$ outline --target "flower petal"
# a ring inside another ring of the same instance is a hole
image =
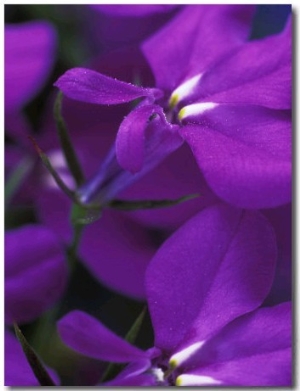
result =
[[[292,300],[292,212],[291,203],[275,209],[264,210],[264,213],[273,226],[277,237],[278,253],[278,258],[275,277],[272,288],[264,304],[268,306],[291,300]]]
[[[269,107],[280,108],[290,108],[291,102],[291,80],[292,74],[291,69],[292,57],[291,59],[292,46],[291,19],[289,20],[284,31],[282,33],[268,37],[264,39],[251,41],[244,45],[239,49],[219,61],[204,74],[193,96],[194,99],[202,99],[207,97],[214,102],[220,101],[230,103],[230,99],[238,102],[239,96],[242,103],[263,104]],[[214,94],[221,93],[214,100]],[[264,91],[266,96],[263,96]],[[275,93],[274,97],[271,96]]]
[[[131,345],[120,337],[115,334],[105,326],[98,320],[91,316],[81,311],[72,311],[62,318],[57,324],[59,333],[64,342],[73,349],[86,356],[106,361],[124,363],[132,361],[136,361],[147,358],[147,354],[139,349]]]
[[[21,346],[17,340],[10,331],[5,331],[5,386],[38,386],[39,383],[32,371],[31,367],[30,367],[22,350]]]
[[[153,100],[161,95],[160,91],[156,89],[144,88],[120,81],[92,70],[83,68],[74,68],[69,70],[56,81],[54,85],[60,89],[64,94],[73,99],[89,103],[102,104],[119,104],[128,102],[141,97],[147,97]]]
[[[244,82],[237,87],[226,90],[209,97],[208,99],[218,103],[225,103],[241,105],[259,105],[275,109],[291,109],[292,105],[292,93],[291,89],[292,85],[292,75],[291,64],[279,68],[270,73],[247,82]],[[234,71],[230,71],[229,74],[236,72]]]
[[[95,10],[101,12],[105,14],[122,17],[139,17],[146,16],[159,13],[166,13],[171,11],[179,5],[151,4],[136,4],[132,5],[126,4],[127,5],[122,4],[112,5],[105,4],[105,5],[94,4],[89,6]]]
[[[221,104],[197,117],[190,117],[190,121],[197,121],[199,125],[188,125],[182,128],[180,133],[190,146],[199,165],[209,185],[217,195],[228,202],[240,207],[253,208],[266,208],[275,207],[290,201],[291,195],[291,136],[292,138],[290,111],[277,111],[255,106],[234,106]]]
[[[18,24],[5,24],[5,112],[18,111],[35,96],[42,86],[49,74],[55,58],[56,40],[56,34],[54,29],[50,23],[41,21]]]
[[[116,152],[119,164],[125,169],[133,173],[135,173],[141,170],[143,164],[144,158],[145,130],[152,115],[158,113],[163,116],[162,108],[156,105],[144,105],[138,107],[129,114],[122,122],[119,129],[116,140]]]
[[[148,373],[124,378],[119,378],[103,384],[103,386],[108,387],[112,386],[113,387],[117,387],[121,386],[128,387],[145,387],[156,386],[156,380],[154,376]]]
[[[251,25],[251,20],[255,9],[253,6],[237,5],[194,5],[187,7],[182,11],[165,27],[144,43],[142,49],[151,66],[156,78],[156,85],[161,88],[171,91],[178,86],[179,82],[183,82],[182,76],[190,77],[203,72],[208,69],[217,58],[243,42],[249,36]]]
[[[286,303],[273,307],[260,309],[235,320],[228,325],[216,336],[205,344],[199,352],[186,363],[187,373],[192,374],[209,376],[221,381],[222,385],[253,386],[287,386],[291,385],[292,356],[291,351],[292,333],[291,328],[292,324],[291,303]],[[189,371],[188,367],[195,368]]]
[[[98,279],[107,287],[135,299],[145,299],[144,279],[146,268],[151,258],[154,254],[156,248],[147,229],[143,228],[138,224],[126,217],[121,215],[120,212],[109,210],[111,211],[104,211],[100,221],[86,227],[86,231],[83,236],[80,251],[84,263],[97,279]]]
[[[187,144],[185,144],[172,154],[171,154],[158,166],[123,192],[121,193],[120,198],[133,199],[175,199],[188,194],[200,194],[195,199],[167,208],[133,211],[130,214],[134,219],[149,227],[150,226],[159,230],[166,229],[176,229],[181,225],[189,218],[202,209],[218,202],[217,196],[211,191],[201,173]]]
[[[170,352],[180,343],[188,331],[201,330],[201,342],[233,319],[259,306],[269,291],[273,279],[276,256],[276,247],[273,230],[264,217],[256,212],[245,212],[223,205],[205,209],[186,223],[168,239],[156,254],[148,267],[146,275],[146,288],[150,311],[155,333],[155,346]]]
[[[133,362],[127,365],[127,367],[123,370],[111,381],[104,383],[104,386],[152,386],[156,385],[156,380],[154,376],[150,371],[146,371],[151,367],[151,362],[148,358],[140,361]]]
[[[6,322],[27,322],[32,320],[38,316],[58,300],[65,287],[67,272],[63,249],[56,237],[51,231],[40,225],[28,225],[23,227],[7,232],[5,236],[5,298]]]
[[[172,131],[172,126],[167,121],[161,107],[156,105],[144,105],[139,107],[138,107],[127,116],[121,124],[116,139],[116,153],[119,164],[125,169],[133,173],[139,172],[142,168],[145,159],[149,163],[150,157],[149,155],[154,153],[155,157],[152,157],[153,161],[152,164],[158,164],[159,147],[163,140],[163,137],[168,139],[168,143],[164,142],[163,146],[165,149],[165,157],[174,149],[173,144],[175,144],[177,149],[182,143],[176,132]],[[153,134],[147,137],[146,130],[149,124],[149,118],[155,114],[159,115],[156,121],[152,121],[155,127],[152,131]],[[157,143],[158,134],[160,137],[159,143]],[[175,141],[171,141],[172,137]]]

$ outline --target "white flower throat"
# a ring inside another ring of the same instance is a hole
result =
[[[172,110],[172,114],[168,113],[167,116],[168,119],[174,118],[173,113],[174,110],[177,111],[177,118],[180,122],[184,119],[191,117],[200,115],[207,111],[212,109],[219,105],[218,103],[210,102],[200,102],[187,105],[178,110],[178,105],[185,99],[192,95],[196,88],[199,84],[203,75],[204,74],[198,74],[187,80],[178,86],[172,93],[169,99],[168,104],[169,108]]]

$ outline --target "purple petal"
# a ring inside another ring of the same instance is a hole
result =
[[[156,249],[149,233],[138,224],[114,211],[104,211],[100,221],[88,226],[83,236],[80,251],[84,263],[93,274],[97,278],[108,287],[128,296],[138,299],[144,299],[145,295],[144,279],[146,268]]]
[[[151,5],[147,4],[139,5],[113,5],[106,4],[104,5],[94,4],[89,6],[90,13],[87,14],[88,19],[88,27],[85,32],[89,34],[89,45],[92,45],[93,54],[100,53],[102,57],[104,52],[112,52],[116,49],[121,48],[127,48],[133,45],[136,46],[168,22],[182,5]],[[129,73],[140,71],[136,63],[134,64]],[[120,67],[120,63],[112,64],[113,68],[116,65]]]
[[[292,330],[291,303],[285,303],[274,307],[261,309],[237,319],[228,325],[215,337],[202,347],[198,354],[190,359],[184,366],[196,369],[186,370],[188,374],[209,376],[221,382],[222,386],[290,386],[292,382],[291,374],[292,370],[292,354],[291,350],[292,336]]]
[[[57,324],[59,333],[64,342],[73,349],[86,356],[106,361],[124,363],[132,361],[136,361],[147,358],[147,354],[139,349],[131,345],[120,337],[115,334],[101,323],[100,321],[81,311],[72,311],[62,318]]]
[[[291,89],[292,85],[291,81],[292,79],[292,75],[291,64],[286,66],[281,67],[266,75],[260,76],[254,80],[246,82],[245,81],[237,87],[226,90],[215,94],[206,99],[212,100],[217,103],[226,103],[242,105],[259,105],[275,109],[291,109],[292,103],[292,93]],[[227,74],[235,74],[235,70],[231,71]]]
[[[65,262],[63,249],[56,237],[51,231],[40,225],[28,225],[23,227],[7,232],[5,236],[5,310],[6,322],[27,322],[33,320],[57,301],[63,292],[65,286],[67,274],[67,268]]]
[[[259,306],[269,291],[273,279],[276,255],[276,246],[272,229],[269,223],[259,214],[255,212],[243,212],[225,205],[221,205],[204,210],[186,223],[166,241],[148,266],[146,277],[146,284],[147,294],[151,316],[155,332],[155,346],[168,351],[174,351],[175,346],[181,342],[187,332],[194,334],[194,330],[201,330],[201,341],[206,339],[233,319]]]
[[[248,36],[250,32],[252,17],[255,9],[253,6],[237,5],[194,5],[187,7],[176,16],[166,27],[162,29],[147,41],[142,47],[143,51],[151,66],[156,78],[156,85],[160,88],[166,89],[170,91],[177,87],[183,75],[187,77],[206,71],[217,58],[241,44]]]
[[[24,114],[20,111],[21,112],[15,112],[5,113],[5,131],[19,145],[21,145],[24,151],[24,148],[32,153],[32,147],[29,143],[28,135],[30,135],[32,131],[30,123]]]
[[[277,111],[264,108],[239,106],[220,105],[196,118],[190,120],[198,121],[199,125],[188,125],[182,128],[180,132],[182,136],[190,145],[198,164],[211,188],[221,198],[239,207],[254,208],[271,208],[289,202],[291,197],[291,120],[289,111]]]
[[[119,378],[103,384],[104,387],[118,387],[122,386],[127,387],[148,387],[155,386],[157,385],[155,377],[149,373],[145,373],[140,375],[127,377],[125,378]]]
[[[105,386],[154,386],[156,383],[155,377],[151,373],[147,371],[151,366],[151,362],[148,358],[140,361],[130,363],[126,368],[117,375],[113,380],[103,384]]]
[[[249,42],[234,53],[230,53],[226,58],[223,58],[204,75],[199,84],[199,89],[195,93],[198,99],[218,93],[223,92],[218,100],[230,102],[231,96],[234,101],[238,101],[240,95],[241,102],[264,104],[277,108],[290,108],[291,98],[291,54],[292,48],[291,25],[291,21],[289,21],[284,31],[280,34],[268,37],[264,39]],[[256,90],[258,95],[255,100]],[[224,92],[231,89],[234,91]],[[247,102],[248,93],[250,96]],[[265,88],[265,98],[263,94]],[[213,97],[209,98],[214,101]],[[275,93],[274,97],[271,96]]]
[[[218,384],[224,387],[228,386],[233,387],[292,387],[291,364],[292,351],[290,347],[279,351],[262,354],[255,356],[246,357],[236,361],[234,360],[220,364],[213,365],[205,368],[194,373],[189,373],[189,374],[201,376],[206,376],[220,382]],[[203,384],[196,381],[189,386],[198,386]]]
[[[122,127],[120,137],[117,141],[117,145],[112,148],[103,163],[100,169],[93,178],[84,185],[80,190],[80,197],[83,202],[97,201],[104,204],[112,199],[123,190],[136,182],[159,164],[170,154],[179,148],[184,141],[178,133],[178,125],[171,125],[165,121],[164,115],[157,118],[152,119],[148,125],[143,129],[132,127]],[[129,171],[123,169],[118,163],[115,148],[120,155],[126,168],[132,168],[136,169],[135,163],[135,155],[142,159],[144,153],[144,159],[143,164],[139,171],[134,174]],[[136,150],[141,147],[146,151],[140,150]],[[132,130],[138,130],[135,132],[131,133]]]
[[[167,122],[163,116],[158,116],[151,121],[145,130],[145,154],[144,165],[139,173],[135,174],[137,178],[141,178],[155,167],[160,163],[165,160],[167,156],[178,149],[183,143],[183,138],[178,134],[178,125],[171,125]]]
[[[144,4],[140,4],[130,5],[128,4],[124,5],[120,4],[116,5],[98,5],[94,4],[89,6],[97,11],[99,11],[105,14],[116,16],[129,17],[138,17],[150,15],[160,13],[164,13],[172,11],[174,8],[178,7],[178,5]]]
[[[40,21],[32,22],[18,24],[7,24],[5,27],[5,108],[6,112],[18,110],[27,103],[38,93],[49,74],[55,58],[56,40],[56,35],[54,29],[48,22]]]
[[[150,117],[154,114],[158,114],[163,126],[167,123],[161,107],[156,105],[144,105],[139,107],[138,107],[129,114],[122,122],[119,129],[116,140],[116,152],[119,164],[125,169],[133,173],[140,171],[143,165],[144,158],[145,132]]]
[[[33,372],[25,356],[20,344],[13,334],[5,329],[5,357],[4,355],[5,363],[5,386],[15,387],[38,386],[40,385]],[[49,374],[56,384],[59,384],[59,380],[58,377],[54,371],[48,368],[47,369]]]
[[[128,102],[141,97],[147,97],[151,99],[157,98],[161,95],[160,91],[156,89],[144,88],[120,81],[89,69],[81,68],[74,68],[69,70],[57,80],[54,85],[60,89],[64,94],[73,99],[89,103],[102,104],[119,104]]]
[[[38,386],[39,383],[32,371],[28,363],[22,350],[21,346],[15,337],[9,331],[5,331],[5,386]]]
[[[291,204],[289,204],[278,208],[263,211],[273,226],[276,234],[278,249],[278,258],[275,277],[272,288],[264,304],[265,305],[274,305],[286,301],[292,300],[292,215]]]
[[[187,144],[185,144],[169,156],[158,166],[134,184],[129,187],[126,191],[121,193],[120,199],[146,199],[175,199],[188,194],[199,194],[198,198],[167,208],[135,211],[130,213],[130,216],[143,224],[160,230],[165,229],[169,230],[178,228],[181,225],[189,218],[202,209],[211,205],[219,201],[215,195],[209,188],[203,177]]]
[[[207,366],[216,363],[242,359],[246,357],[278,351],[291,347],[292,337],[292,326],[291,303],[287,302],[270,308],[262,308],[240,317],[229,324],[225,327],[214,337],[210,340],[193,356],[184,364],[185,368],[199,366]]]

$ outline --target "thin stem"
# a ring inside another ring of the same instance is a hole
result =
[[[38,145],[36,141],[33,137],[29,136],[29,138],[33,144],[44,165],[52,176],[56,183],[65,194],[74,201],[78,201],[75,199],[75,193],[67,187],[53,167],[48,157],[41,149]]]
[[[13,171],[10,175],[5,185],[5,205],[7,206],[10,202],[16,192],[23,182],[25,178],[29,173],[33,166],[33,161],[30,157],[26,156],[25,156]]]
[[[83,172],[76,153],[73,147],[69,133],[63,117],[61,113],[62,101],[63,95],[61,91],[57,95],[54,106],[54,116],[61,146],[69,169],[77,185],[78,186],[82,185],[85,180]]]
[[[20,329],[17,324],[14,324],[14,329],[17,337],[21,345],[27,360],[35,376],[39,382],[41,386],[55,386],[55,384],[49,375],[39,358],[30,345]]]

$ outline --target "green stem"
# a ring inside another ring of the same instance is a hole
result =
[[[49,375],[39,358],[32,348],[23,334],[19,328],[17,324],[14,324],[15,333],[21,345],[27,360],[35,376],[39,382],[41,386],[55,386],[55,384]]]
[[[84,226],[80,225],[73,225],[73,235],[72,240],[70,244],[67,249],[67,256],[70,269],[71,272],[73,272],[78,258],[77,252],[81,237]]]
[[[147,200],[141,200],[131,201],[115,199],[111,201],[107,204],[107,207],[125,211],[133,211],[143,209],[150,209],[170,207],[184,202],[195,198],[199,197],[199,194],[191,194],[184,196],[177,199]]]
[[[80,164],[75,151],[73,147],[69,133],[61,112],[63,93],[60,91],[57,96],[54,106],[54,116],[61,146],[69,169],[78,187],[79,186],[84,183],[84,175]]]
[[[24,180],[31,170],[33,166],[33,161],[30,157],[26,156],[21,161],[10,175],[5,185],[5,205],[7,206],[10,202],[16,192],[23,182]]]
[[[48,157],[41,149],[33,137],[29,136],[29,138],[32,142],[44,165],[50,173],[55,181],[56,183],[65,194],[74,201],[76,202],[75,193],[67,187],[53,167]]]

